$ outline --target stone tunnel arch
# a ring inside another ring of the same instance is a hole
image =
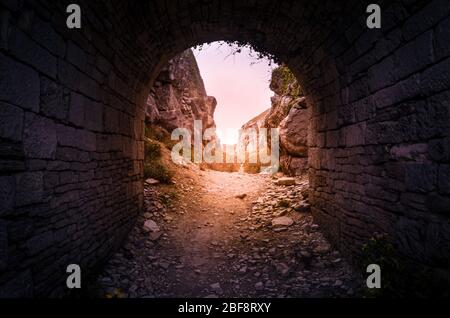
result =
[[[379,1],[384,13],[382,30],[368,30],[365,23],[367,3],[359,1],[336,2],[298,1],[146,1],[79,1],[83,16],[82,30],[68,30],[65,24],[67,1],[41,1],[2,2],[2,23],[7,26],[9,36],[1,38],[0,61],[0,110],[1,163],[0,262],[0,286],[11,295],[59,295],[65,293],[65,267],[71,263],[78,263],[89,272],[104,260],[119,245],[142,206],[142,180],[144,104],[152,82],[163,65],[177,53],[195,45],[216,40],[236,40],[250,43],[258,50],[272,54],[287,64],[301,82],[313,113],[309,130],[311,199],[314,216],[329,237],[349,256],[357,254],[361,245],[376,232],[385,232],[404,254],[427,266],[448,272],[450,249],[449,212],[450,202],[449,97],[450,65],[448,39],[450,4],[446,1]]]

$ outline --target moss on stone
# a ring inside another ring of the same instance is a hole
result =
[[[152,161],[157,160],[161,158],[161,145],[157,142],[150,139],[147,139],[145,142],[145,160],[148,161]]]
[[[295,76],[289,68],[285,65],[281,65],[272,71],[272,75],[271,88],[280,95],[288,95],[293,97],[297,97],[303,94],[300,86]]]

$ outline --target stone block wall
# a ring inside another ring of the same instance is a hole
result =
[[[132,88],[124,80],[119,60],[100,54],[96,47],[95,34],[91,38],[81,32],[71,32],[54,26],[56,20],[65,18],[64,4],[15,1],[2,1],[0,6],[1,22],[7,32],[2,34],[0,56],[0,297],[41,296],[65,295],[66,266],[70,264],[80,264],[84,278],[96,268],[121,241],[131,227],[143,202],[142,166],[143,162],[143,110],[136,103]]]
[[[450,132],[450,67],[450,52],[444,43],[450,39],[448,31],[450,4],[444,0],[424,3],[394,3],[383,10],[383,31],[363,31],[356,22],[344,34],[353,47],[340,49],[338,43],[327,50],[335,53],[333,57],[325,56],[319,49],[311,58],[311,63],[318,63],[320,69],[309,67],[316,76],[329,77],[329,81],[306,84],[314,117],[310,124],[309,157],[312,206],[315,216],[331,238],[349,255],[359,255],[362,245],[375,233],[385,233],[399,251],[413,261],[434,270],[450,282],[450,203],[448,193],[448,139]],[[330,73],[334,68],[336,73],[333,80]]]

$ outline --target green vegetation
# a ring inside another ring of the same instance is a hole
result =
[[[145,160],[148,161],[155,161],[160,159],[162,154],[161,153],[161,147],[160,143],[157,142],[150,139],[145,140]]]
[[[241,53],[243,49],[248,49],[250,53],[249,52],[250,57],[256,61],[250,64],[256,64],[263,60],[267,60],[269,65],[271,65],[274,63],[280,63],[276,56],[267,51],[264,47],[257,44],[258,43],[253,43],[242,41],[235,41],[226,40],[222,41],[218,41],[221,46],[230,46],[230,52],[227,57]],[[201,51],[204,47],[208,47],[211,43],[206,43],[199,45],[195,46],[194,49],[197,49]]]
[[[152,178],[157,180],[163,183],[170,183],[173,176],[173,173],[165,166],[160,162],[158,161],[152,161],[150,162],[145,162],[144,171],[144,176],[147,180],[147,178]]]
[[[116,288],[114,288],[111,292],[106,294],[105,297],[106,298],[110,299],[113,298],[126,298],[126,294],[124,293],[122,289]]]
[[[150,139],[156,141],[160,142],[165,145],[168,149],[172,149],[173,147],[176,143],[176,141],[171,140],[171,135],[168,131],[163,128],[156,125],[148,124],[146,125],[145,126],[145,136]]]
[[[449,296],[448,280],[437,277],[435,272],[423,266],[419,267],[415,264],[407,260],[404,256],[400,255],[393,245],[383,236],[378,235],[370,239],[362,248],[361,264],[364,271],[363,275],[366,277],[368,275],[365,271],[369,264],[376,264],[380,266],[381,270],[381,289],[367,289],[365,297],[378,298],[430,297],[443,297],[443,295]]]
[[[179,200],[180,199],[180,195],[178,192],[174,191],[169,191],[160,197],[161,202],[166,206],[171,204],[175,201]]]
[[[286,208],[290,206],[290,202],[287,200],[283,199],[278,202],[278,207]]]
[[[288,95],[296,97],[303,95],[301,88],[295,76],[287,66],[282,65],[272,70],[272,85],[281,85],[280,89],[283,95]]]
[[[376,264],[380,266],[381,270],[381,280],[382,288],[378,289],[367,289],[366,296],[369,297],[397,297],[400,289],[405,290],[402,288],[401,274],[404,268],[403,262],[399,257],[393,245],[387,241],[385,237],[381,236],[371,238],[362,248],[362,255],[361,259],[362,267],[365,270],[369,264]]]
[[[156,141],[149,138],[147,138],[145,142],[145,149],[144,172],[144,178],[152,178],[164,183],[170,183],[173,176],[173,174],[164,163],[162,159],[162,155],[161,142]]]

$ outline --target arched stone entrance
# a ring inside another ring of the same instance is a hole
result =
[[[450,252],[450,104],[449,2],[445,1],[381,1],[383,24],[381,30],[369,30],[365,25],[367,3],[359,1],[334,2],[300,1],[148,1],[144,4],[134,1],[79,1],[82,11],[82,30],[69,30],[66,26],[66,7],[70,1],[38,1],[6,2],[0,6],[2,30],[0,57],[0,171],[0,286],[11,295],[60,295],[64,292],[66,264],[76,263],[89,272],[109,256],[127,232],[142,205],[142,177],[144,105],[152,81],[166,61],[188,47],[213,40],[237,40],[251,43],[256,49],[275,55],[292,69],[303,86],[313,113],[310,125],[310,195],[315,217],[335,244],[348,255],[356,255],[362,244],[376,232],[386,233],[402,252],[420,263],[448,272]]]

